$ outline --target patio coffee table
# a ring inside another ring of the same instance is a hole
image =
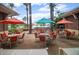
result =
[[[48,55],[47,49],[0,49],[0,55]]]

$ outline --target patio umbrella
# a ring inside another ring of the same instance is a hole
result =
[[[70,21],[69,21],[63,18],[63,19],[56,23],[59,24],[63,24],[61,27],[61,29],[64,29],[66,25],[67,26],[69,25],[67,24],[72,24],[74,22]],[[63,27],[63,25],[64,25],[64,26]]]
[[[26,24],[24,22],[15,18],[10,18],[12,19],[9,18],[4,19],[6,20],[2,20],[1,19],[0,24]],[[5,26],[3,27],[4,29],[5,31]]]
[[[9,19],[11,18],[6,18],[5,20],[1,20],[0,23],[1,24],[26,24],[24,22],[15,18]]]
[[[53,23],[55,22],[48,19],[44,18],[41,19],[35,23],[44,24],[49,23]]]
[[[59,24],[70,24],[74,22],[70,21],[69,21],[65,19],[63,19],[58,22],[56,23]]]

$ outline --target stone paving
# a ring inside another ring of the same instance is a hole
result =
[[[66,48],[70,48],[79,47],[79,41],[74,40],[70,40],[57,37],[56,42],[56,43],[50,46],[49,46],[47,50],[49,55],[58,55],[58,53],[59,47]],[[34,34],[28,34],[27,31],[24,38],[24,42],[17,44],[17,47],[13,48],[16,49],[39,49],[46,48],[42,46],[45,46],[36,38],[35,38]]]
[[[26,33],[24,38],[24,42],[21,43],[17,45],[18,46],[14,49],[35,49],[44,48],[42,46],[44,45],[41,43],[40,42],[37,37],[36,39],[34,34],[30,34]]]
[[[60,48],[75,48],[79,47],[79,41],[74,40],[70,40],[62,38],[59,38],[59,36],[56,40],[56,44],[52,46],[49,47],[48,52],[50,55],[58,55],[59,49]]]
[[[5,50],[1,49],[0,51],[0,55],[48,55],[47,50],[45,49],[18,49],[20,50],[16,49],[3,49]]]

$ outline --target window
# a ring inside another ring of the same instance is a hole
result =
[[[74,15],[78,16],[77,17],[79,20],[79,13],[78,13]]]
[[[6,18],[7,14],[2,12],[0,12],[0,20],[2,20]]]

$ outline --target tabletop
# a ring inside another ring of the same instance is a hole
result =
[[[49,34],[47,33],[41,33],[38,35],[44,35],[49,36]]]
[[[47,49],[0,49],[0,55],[48,55]],[[5,52],[6,52],[6,53],[5,54]]]
[[[79,48],[62,48],[62,51],[65,53],[63,54],[70,55],[79,55]]]
[[[3,34],[3,32],[0,32],[0,34]]]
[[[21,34],[9,34],[8,37],[20,36],[19,35]]]

